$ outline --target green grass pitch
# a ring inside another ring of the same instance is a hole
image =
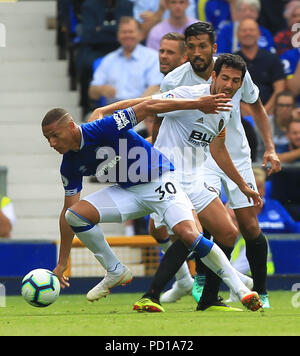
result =
[[[46,308],[36,308],[27,304],[21,296],[6,297],[6,306],[0,308],[0,336],[22,336],[53,335],[64,336],[89,335],[112,336],[191,336],[214,335],[264,335],[268,336],[275,335],[300,335],[300,308],[292,306],[292,299],[295,293],[284,291],[271,291],[270,298],[272,308],[268,310],[255,312],[244,310],[244,312],[195,312],[196,304],[191,296],[187,296],[174,304],[165,304],[166,313],[139,313],[132,310],[133,304],[142,294],[111,294],[106,298],[94,303],[87,302],[84,295],[61,295],[54,304]],[[229,293],[220,293],[226,298]],[[234,303],[233,306],[239,306],[239,303]]]

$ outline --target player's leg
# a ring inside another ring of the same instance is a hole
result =
[[[140,208],[136,203],[133,195],[125,190],[117,186],[113,186],[96,192],[88,196],[70,208],[66,213],[66,219],[69,224],[78,237],[90,251],[92,251],[99,263],[105,268],[107,272],[104,279],[87,294],[88,300],[93,301],[105,296],[110,293],[110,289],[118,285],[125,284],[132,280],[132,274],[126,266],[124,266],[114,253],[106,241],[102,230],[98,223],[101,222],[123,222],[129,218],[137,218]]]
[[[233,209],[236,216],[240,231],[246,243],[246,256],[248,260],[254,284],[254,287],[262,297],[264,301],[264,307],[266,308],[270,307],[268,299],[266,286],[267,276],[267,264],[268,246],[266,238],[260,229],[255,208],[254,208],[252,203],[249,203],[247,199],[233,182],[228,180],[226,184],[229,192],[229,207]],[[251,168],[249,168],[240,172],[244,179],[253,189],[257,190],[256,184],[253,172]]]
[[[203,294],[203,290],[209,290],[208,294],[205,292],[203,300],[204,305],[208,305],[210,304],[208,300],[204,300],[206,295],[211,294],[211,290],[216,290],[220,284],[220,279],[205,266],[201,260],[195,255],[196,270],[196,274],[194,278],[194,284],[192,294],[197,303],[198,303]],[[220,196],[221,190],[221,178],[213,171],[204,166],[203,171],[203,175],[206,186],[210,189],[217,191]],[[195,198],[191,200],[193,201],[197,208],[197,214],[203,210],[202,199],[198,199],[200,189],[198,188],[199,191],[195,193]],[[211,233],[204,226],[203,228],[205,237],[210,240],[212,237]],[[222,249],[227,246],[221,244],[218,246]],[[224,250],[223,251],[228,257],[228,251]],[[217,304],[221,304],[218,301]],[[205,277],[208,276],[208,279]],[[217,241],[214,242],[218,243]],[[216,298],[217,301],[217,295]]]
[[[186,261],[185,261],[179,269],[175,276],[175,281],[171,289],[165,292],[161,297],[161,302],[171,303],[175,302],[185,295],[190,294],[193,287],[193,283],[194,281],[190,274],[189,268]],[[155,222],[158,218],[157,214],[153,213],[151,216],[149,223],[149,232],[157,241],[163,253],[165,253],[172,244],[172,238],[174,241],[174,235],[170,235],[166,226],[160,226],[156,227]]]
[[[256,213],[254,207],[245,207],[247,208],[234,209],[241,233],[245,240],[246,246],[246,256],[248,260],[254,284],[253,288],[258,292],[262,299],[264,304],[264,308],[269,308],[270,306],[267,294],[267,288],[266,284],[267,278],[267,269],[268,247],[267,241],[259,226]]]
[[[224,253],[229,261],[230,260],[230,256],[234,246],[238,232],[229,215],[223,205],[220,199],[216,199],[198,214],[199,219],[203,225],[214,237],[214,241]],[[202,310],[213,309],[224,310],[228,309],[228,306],[222,302],[218,296],[219,288],[220,290],[221,279],[214,273],[210,269],[206,269],[206,275],[204,287],[201,297],[198,303],[197,310]],[[213,214],[219,218],[217,219],[212,219]]]
[[[203,237],[203,233],[197,236],[198,232],[193,221],[182,221],[173,228],[174,233],[175,233],[182,238],[183,244],[175,243],[169,249],[162,260],[160,265],[148,292],[134,305],[134,309],[140,311],[151,311],[155,312],[163,310],[159,304],[159,295],[162,288],[162,284],[161,277],[165,279],[165,284],[169,282],[170,278],[170,267],[168,270],[167,266],[171,267],[170,262],[174,265],[174,269],[177,269],[179,264],[178,259],[184,259],[189,252],[195,251],[206,265],[222,278],[225,283],[237,294],[244,305],[251,310],[257,310],[261,305],[258,296],[255,292],[251,293],[249,289],[243,284],[238,275],[224,254],[217,245]],[[174,255],[170,258],[167,257],[169,253],[175,245],[181,248],[178,250],[179,254],[176,259]],[[155,278],[159,274],[160,278]]]
[[[77,236],[89,250],[93,252],[95,257],[99,262],[107,271],[109,273],[118,273],[125,268],[113,252],[105,239],[102,229],[98,224],[100,220],[99,212],[97,210],[92,204],[84,200],[83,199],[67,210],[65,216],[67,221]]]
[[[223,279],[225,283],[229,285],[241,298],[250,291],[242,282],[224,254],[217,245],[203,237],[202,232],[200,235],[194,220],[189,213],[189,205],[178,199],[179,195],[183,200],[183,195],[178,194],[171,200],[167,199],[163,202],[170,206],[161,214],[157,211],[158,214],[163,216],[166,223],[182,240],[184,242],[185,248],[176,241],[168,250],[161,262],[153,281],[148,292],[144,296],[140,302],[135,303],[134,310],[160,311],[162,310],[152,308],[153,305],[146,305],[142,303],[144,299],[154,300],[158,301],[160,293],[164,287],[170,280],[186,258],[188,253],[195,251],[201,257],[203,262]],[[207,191],[204,198],[211,201],[218,198],[216,192]],[[250,307],[254,310],[260,307],[260,302],[257,298],[257,295],[252,294],[251,299],[255,305]],[[214,212],[211,216],[212,221],[216,221]],[[177,248],[178,255],[171,253]],[[177,193],[181,190],[179,186],[174,190],[178,189]],[[159,208],[163,209],[161,203]],[[208,206],[211,203],[207,202]],[[206,194],[210,195],[208,198]]]

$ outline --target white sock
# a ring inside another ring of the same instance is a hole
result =
[[[109,273],[118,275],[122,273],[124,269],[124,265],[122,263],[117,257],[105,239],[104,234],[102,230],[99,225],[96,225],[88,231],[76,233],[76,235],[83,243],[94,255],[99,262],[107,271]]]
[[[205,257],[201,258],[204,264],[220,277],[228,287],[234,291],[238,295],[241,300],[242,296],[250,291],[244,284],[239,277],[236,271],[232,266],[226,256],[220,248],[215,244],[214,244],[209,253]]]

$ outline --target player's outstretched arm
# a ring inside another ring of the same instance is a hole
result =
[[[74,232],[70,227],[65,218],[65,214],[68,208],[69,208],[77,202],[79,201],[80,197],[80,193],[73,196],[65,197],[64,206],[60,215],[60,220],[59,220],[61,240],[60,243],[60,247],[58,263],[56,267],[53,271],[58,278],[60,282],[62,288],[69,287],[68,277],[64,276],[64,272],[65,272],[68,266],[68,260],[70,253],[74,236]]]
[[[137,117],[137,122],[142,121],[146,116],[180,110],[200,110],[204,112],[204,106],[206,106],[206,111],[213,113],[218,113],[221,109],[224,111],[230,111],[232,107],[231,104],[226,103],[231,99],[225,98],[223,94],[216,94],[218,95],[205,96],[195,99],[184,98],[180,99],[179,98],[167,99],[150,99],[133,106],[135,112]],[[214,99],[217,96],[218,99],[217,104]],[[214,104],[210,101],[212,97]],[[207,105],[207,99],[210,102]]]
[[[122,110],[140,103],[145,101],[151,99],[151,95],[147,97],[143,97],[131,99],[128,99],[120,101],[95,109],[88,120],[88,122],[91,122],[96,120],[101,119],[105,116],[113,114],[114,112],[118,110]]]
[[[225,144],[225,130],[223,130],[222,133],[213,140],[210,145],[210,151],[212,156],[216,162],[219,166],[229,178],[237,184],[239,188],[248,198],[249,203],[253,199],[254,206],[263,206],[263,202],[259,194],[249,187],[246,182],[240,174],[232,161]]]

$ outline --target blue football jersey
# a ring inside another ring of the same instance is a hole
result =
[[[174,171],[174,166],[166,157],[132,129],[137,122],[134,110],[130,108],[115,112],[114,114],[93,122],[81,125],[82,139],[80,151],[70,151],[64,154],[60,170],[65,191],[66,196],[71,196],[76,194],[81,191],[82,187],[83,176],[96,176],[100,182],[105,182],[116,183],[125,188],[133,185],[145,183],[157,178],[165,172],[170,171]]]

